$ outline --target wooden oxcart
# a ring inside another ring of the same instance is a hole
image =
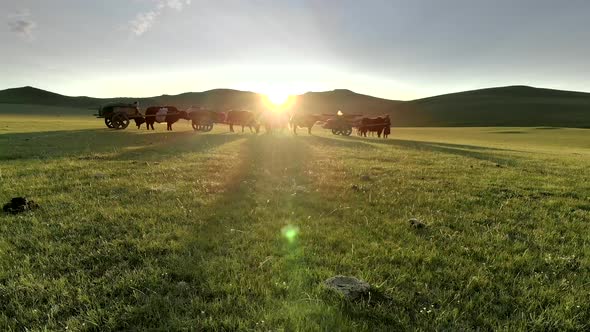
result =
[[[143,118],[143,116],[140,112],[137,104],[119,103],[113,103],[101,106],[97,115],[97,118],[104,118],[105,125],[109,128],[116,129],[123,129],[127,128],[129,124],[131,119],[139,118]]]
[[[200,108],[196,110],[189,109],[188,113],[191,121],[192,128],[196,131],[208,132],[212,130],[215,123],[224,123],[226,114],[223,112],[219,112]]]
[[[322,127],[325,129],[330,129],[334,135],[350,136],[352,134],[353,128],[356,124],[356,119],[363,116],[359,114],[339,114],[335,116],[333,115],[328,115],[328,119],[326,120]]]

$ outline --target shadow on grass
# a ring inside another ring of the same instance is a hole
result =
[[[470,145],[445,143],[396,139],[387,140],[369,139],[351,136],[345,138],[333,139],[341,142],[350,141],[347,143],[341,143],[344,146],[353,144],[349,142],[361,142],[367,149],[376,145],[390,146],[419,151],[438,152],[487,161],[494,162],[498,164],[511,165],[515,165],[515,160],[498,156],[497,153],[506,152],[521,152],[516,150],[505,149]],[[331,138],[325,138],[327,141]],[[333,143],[337,145],[340,143]]]
[[[192,133],[187,134],[170,137],[165,137],[161,142],[152,142],[148,145],[126,150],[110,157],[105,158],[106,160],[123,161],[156,161],[163,160],[187,153],[196,153],[203,152],[234,141],[244,137],[235,135],[219,134],[196,135]]]
[[[352,140],[348,137],[342,138],[334,136],[335,137],[315,136],[316,135],[308,136],[301,136],[296,137],[310,144],[319,144],[339,148],[353,148],[372,149],[370,150],[376,149],[376,147],[366,143],[368,142],[357,140]]]
[[[39,159],[46,160],[57,159],[67,157],[77,157],[82,160],[156,160],[187,152],[203,151],[239,139],[240,135],[218,134],[201,134],[191,131],[171,132],[161,131],[151,132],[139,131],[134,128],[126,130],[95,129],[28,133],[0,134],[0,145],[5,146],[0,151],[0,161],[25,160]]]
[[[509,130],[505,130],[507,131],[496,131],[490,133],[492,134],[527,134],[527,132],[523,131]]]

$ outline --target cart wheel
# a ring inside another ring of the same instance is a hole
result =
[[[335,135],[338,135],[339,133],[340,132],[336,129],[332,129],[332,133]]]
[[[126,114],[122,113],[118,113],[112,116],[112,122],[115,129],[126,129],[130,122],[128,117]]]
[[[114,128],[113,122],[111,117],[110,116],[106,116],[104,120],[105,124],[108,128]]]
[[[202,130],[205,132],[208,132],[212,130],[213,128],[213,124],[207,124],[209,125],[204,125]]]
[[[341,135],[346,136],[350,136],[352,132],[352,128],[351,127],[347,127],[349,128],[346,128],[341,131]]]
[[[196,123],[192,123],[192,127],[194,131],[197,131],[198,129],[198,125]]]

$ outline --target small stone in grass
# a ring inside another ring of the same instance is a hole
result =
[[[426,226],[426,224],[419,220],[415,218],[413,218],[409,220],[410,225],[415,228],[420,229],[425,228]]]
[[[324,281],[324,283],[327,287],[336,291],[341,294],[346,298],[350,300],[355,300],[370,292],[371,288],[370,284],[366,282],[353,277],[339,275],[330,278]]]
[[[371,179],[371,177],[367,174],[363,174],[365,175],[361,175],[360,179],[363,181],[370,181]]]

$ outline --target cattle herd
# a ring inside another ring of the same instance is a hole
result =
[[[297,135],[297,128],[307,128],[308,134],[312,134],[312,128],[319,123],[325,128],[332,129],[333,133],[349,130],[345,135],[349,135],[355,128],[357,135],[365,137],[375,134],[379,137],[387,138],[390,133],[391,122],[388,115],[380,117],[368,117],[361,115],[343,115],[340,111],[337,115],[329,114],[311,114],[299,112],[292,113],[268,111],[258,112],[239,110],[232,110],[225,112],[215,111],[199,108],[195,109],[181,110],[173,106],[153,106],[147,108],[145,113],[140,113],[138,108],[136,114],[132,117],[138,129],[145,123],[147,130],[154,129],[154,122],[167,123],[167,130],[171,131],[174,123],[181,119],[189,120],[194,130],[203,131],[210,131],[214,124],[227,124],[231,132],[234,132],[234,126],[241,126],[242,133],[247,126],[252,133],[259,133],[262,126],[267,134],[275,131],[292,130],[293,134]],[[334,131],[340,127],[345,129]]]

